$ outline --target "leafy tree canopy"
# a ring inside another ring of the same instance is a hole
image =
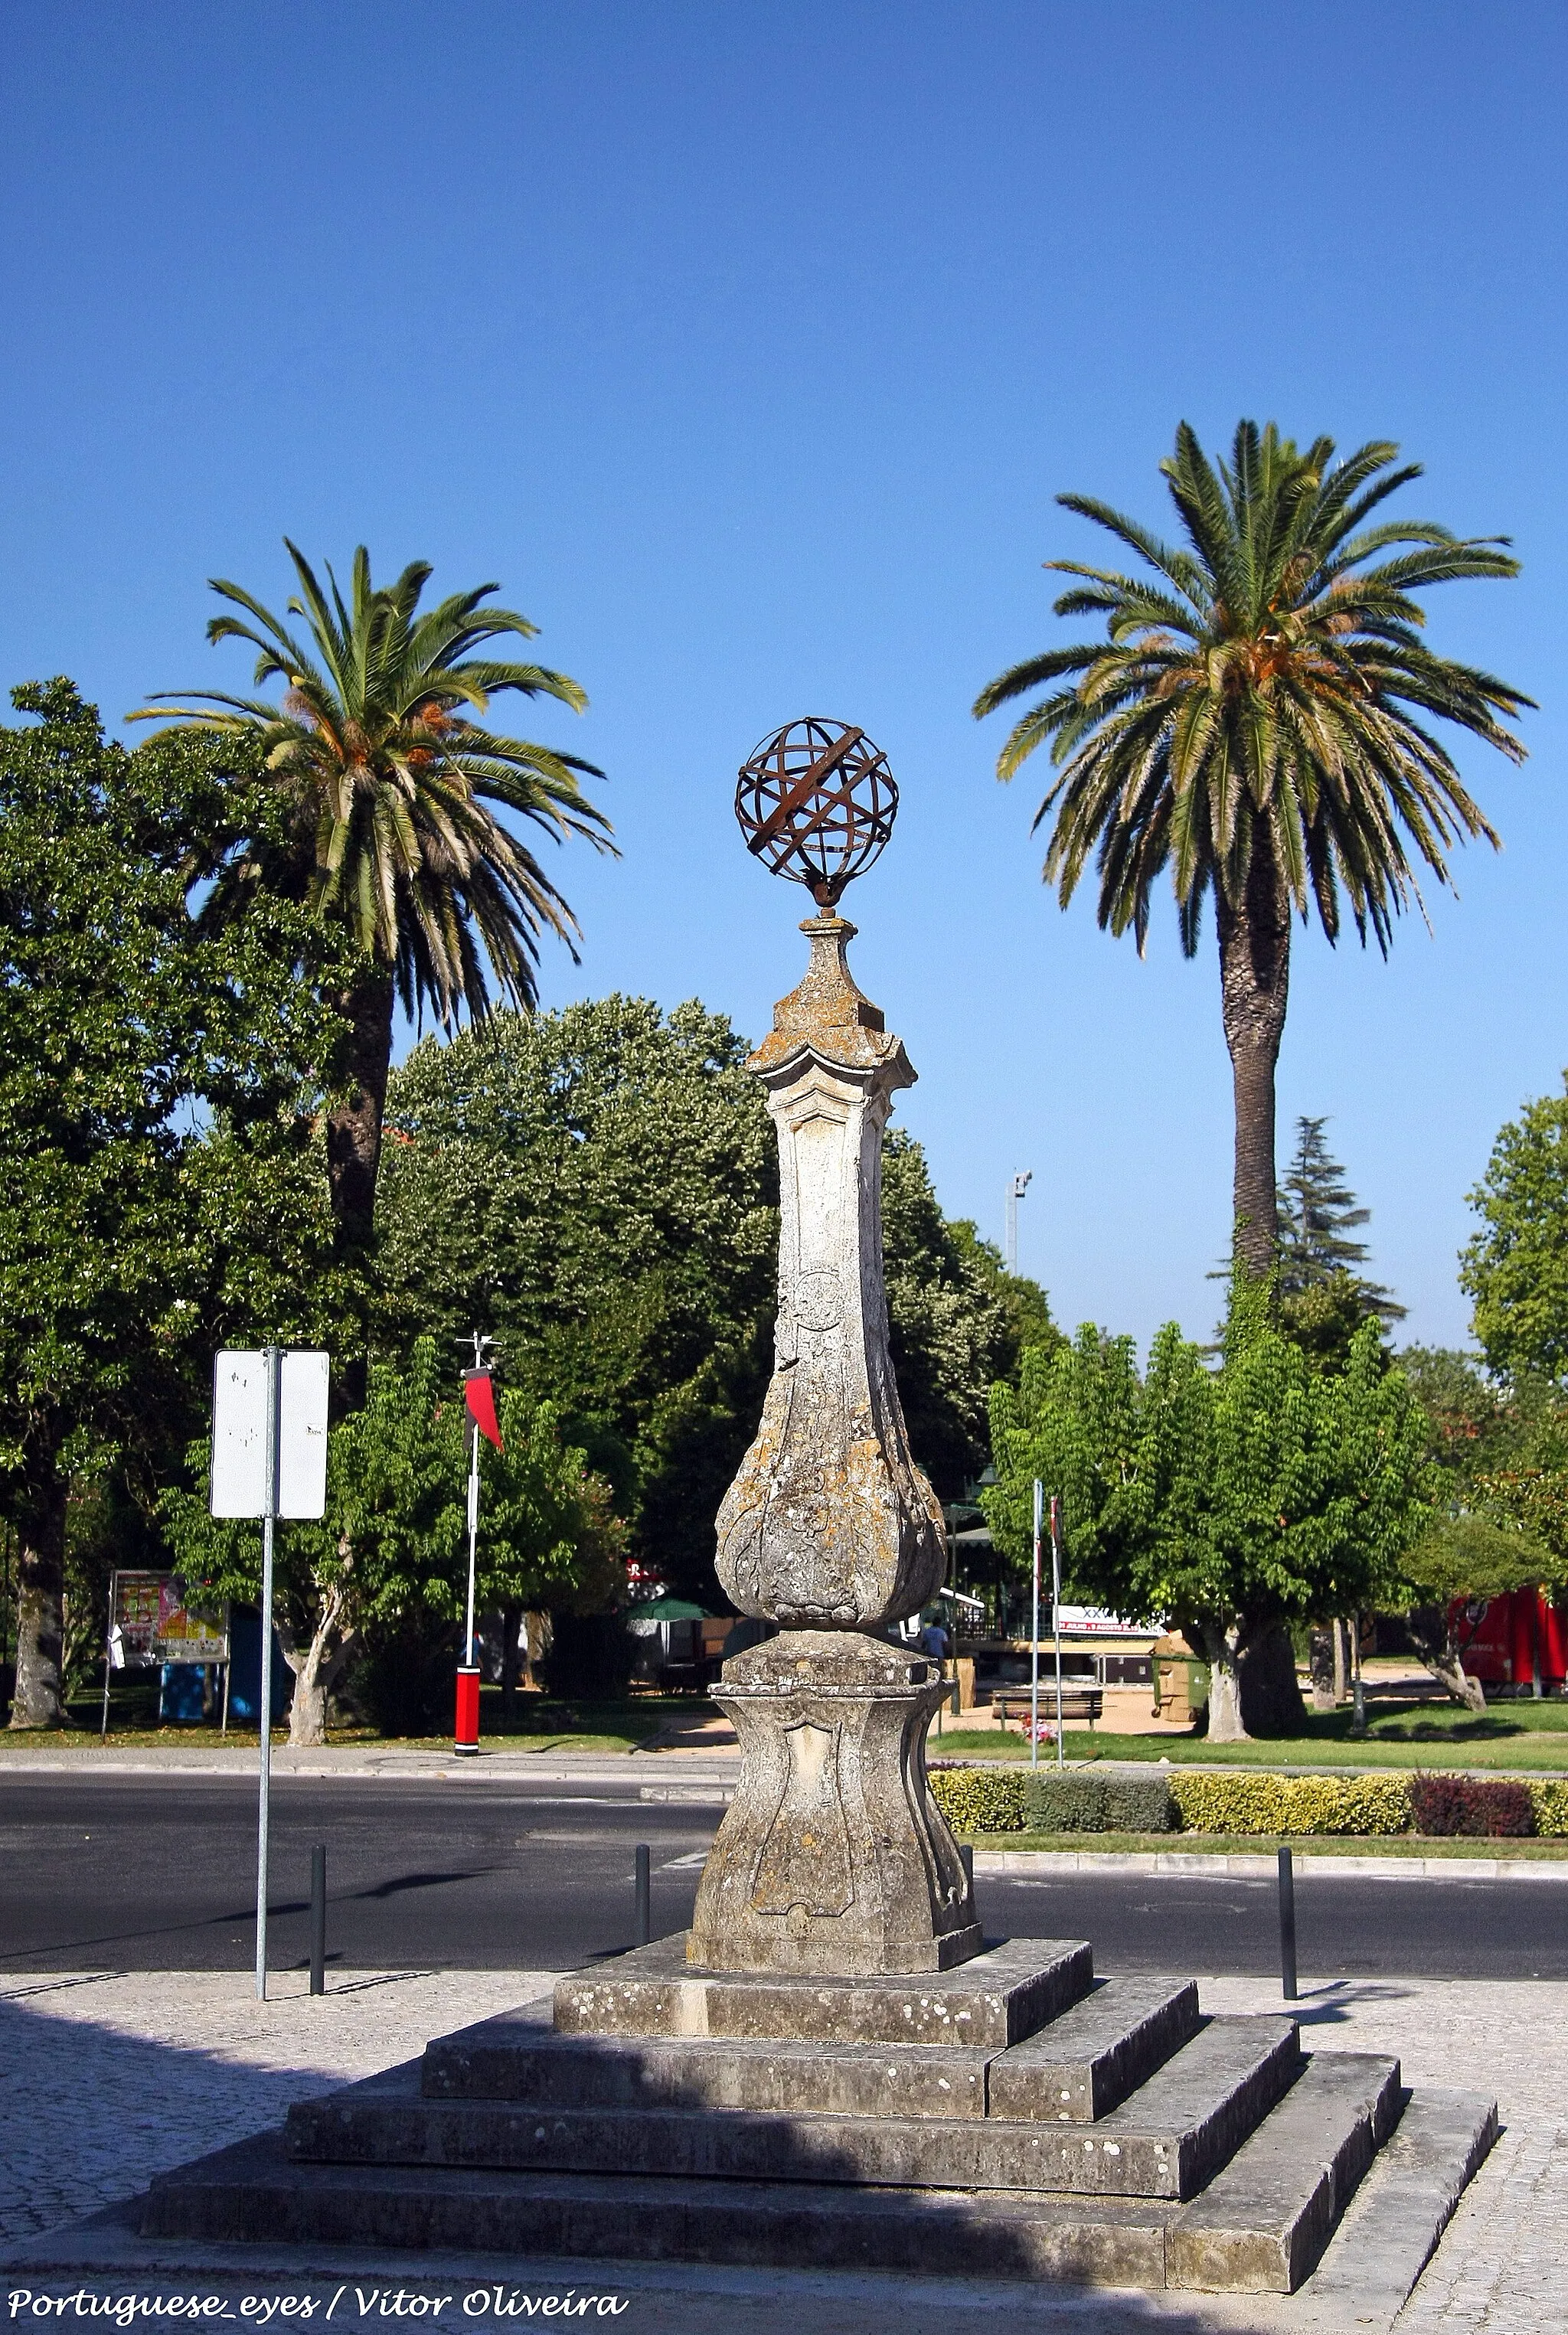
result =
[[[240,932],[207,929],[191,906],[223,867],[239,820],[264,824],[269,806],[253,769],[201,737],[164,739],[133,755],[104,738],[96,711],[63,679],[12,692],[25,725],[0,730],[0,1510],[18,1532],[23,1557],[15,1725],[57,1717],[61,1577],[66,1483],[179,1448],[215,1344],[243,1332],[307,1336],[345,1303],[345,1289],[324,1269],[328,1216],[317,1120],[328,1097],[343,1024],[316,1001],[334,944],[295,907],[268,901]]]
[[[1499,1131],[1483,1180],[1466,1196],[1481,1224],[1461,1255],[1460,1284],[1474,1303],[1473,1330],[1490,1370],[1510,1380],[1540,1379],[1568,1385],[1568,1075],[1564,1072],[1564,1093],[1534,1100]]]
[[[569,1432],[613,1483],[637,1555],[681,1593],[712,1600],[713,1516],[754,1430],[771,1365],[777,1261],[777,1148],[759,1085],[744,1067],[748,1049],[725,1020],[690,1002],[664,1016],[649,1002],[616,996],[531,1019],[504,1013],[441,1046],[419,1046],[392,1079],[379,1225],[390,1346],[427,1329],[447,1353],[474,1327],[496,1337],[504,1382],[558,1404]],[[894,1357],[916,1453],[949,1497],[984,1463],[985,1389],[1017,1356],[1006,1305],[984,1248],[944,1222],[918,1144],[895,1133],[885,1148],[885,1253]]]
[[[418,1339],[405,1362],[373,1361],[364,1403],[329,1431],[326,1513],[321,1521],[292,1521],[276,1527],[275,1609],[279,1636],[297,1680],[290,1737],[299,1744],[322,1740],[329,1693],[347,1661],[382,1629],[411,1649],[432,1635],[443,1642],[466,1603],[468,1427],[454,1366],[442,1364],[433,1338]],[[608,1514],[606,1490],[586,1469],[584,1452],[564,1443],[555,1409],[509,1390],[499,1404],[504,1450],[483,1450],[479,1610],[615,1588],[619,1533]],[[198,1488],[165,1494],[162,1515],[181,1570],[218,1596],[255,1601],[260,1583],[260,1527],[214,1519],[208,1514],[204,1448],[192,1454]]]
[[[1072,1587],[1129,1615],[1166,1615],[1185,1629],[1215,1666],[1211,1706],[1215,1734],[1237,1730],[1236,1697],[1246,1712],[1246,1662],[1282,1624],[1375,1603],[1427,1517],[1424,1420],[1402,1376],[1387,1368],[1375,1323],[1361,1325],[1343,1372],[1322,1374],[1273,1320],[1268,1288],[1236,1274],[1220,1366],[1213,1371],[1173,1323],[1158,1332],[1141,1378],[1131,1342],[1085,1326],[1072,1344],[1050,1356],[1026,1354],[1021,1391],[998,1388],[992,1401],[993,1449],[1000,1482],[982,1497],[1000,1545],[1017,1560],[1026,1553],[1031,1480],[1061,1494]]]

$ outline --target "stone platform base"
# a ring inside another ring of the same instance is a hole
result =
[[[677,1938],[562,1980],[548,2001],[431,2043],[422,2059],[292,2110],[286,2128],[159,2179],[144,2203],[143,2235],[234,2242],[305,2242],[808,2267],[926,2269],[1139,2286],[1292,2292],[1321,2257],[1350,2200],[1389,2142],[1379,2210],[1418,2272],[1496,2128],[1493,2105],[1462,2094],[1407,2095],[1395,2059],[1368,2054],[1302,2053],[1292,2018],[1205,2019],[1193,1983],[1178,1979],[1096,1980],[1082,1942],[1012,1941],[928,1978],[807,1980],[692,1970]]]

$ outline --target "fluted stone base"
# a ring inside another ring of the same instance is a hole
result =
[[[983,1942],[957,1846],[926,1785],[924,1739],[944,1689],[932,1663],[903,1648],[855,1632],[790,1631],[726,1662],[714,1699],[734,1723],[743,1753],[740,1781],[702,1872],[688,1945],[689,1961],[699,1968],[847,1977],[933,1972],[952,1968],[981,1951]]]

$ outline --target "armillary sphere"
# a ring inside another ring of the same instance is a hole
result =
[[[775,873],[808,886],[820,910],[832,910],[847,883],[871,865],[890,838],[899,792],[885,756],[857,726],[809,716],[789,723],[762,742],[740,770],[734,808],[750,851]]]

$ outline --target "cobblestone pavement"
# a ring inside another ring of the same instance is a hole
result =
[[[278,2123],[292,2102],[417,2055],[431,2038],[548,1990],[545,1973],[478,1972],[360,1974],[313,2000],[303,1972],[274,1975],[266,2004],[257,2002],[248,1973],[5,1974],[0,1987],[0,2241],[15,2241],[139,2192],[159,2172]]]
[[[1486,1983],[1386,1981],[1311,1991],[1296,2007],[1307,2047],[1386,2051],[1399,2056],[1407,2083],[1490,2091],[1498,2100],[1504,2135],[1467,2191],[1441,2246],[1398,2322],[1398,2335],[1561,2335],[1568,2326],[1568,1984],[1544,1981]],[[1249,1979],[1205,1981],[1202,2001],[1211,2011],[1262,2011],[1285,2009],[1277,1991]]]
[[[290,2101],[414,2055],[429,2038],[546,1991],[545,1972],[367,1973],[312,2001],[301,1973],[284,1973],[265,2007],[238,1975],[203,1973],[6,1977],[0,1989],[0,2237],[12,2244],[140,2190],[153,2173],[278,2121]],[[1398,2325],[1397,2335],[1563,2335],[1568,2317],[1568,1983],[1382,1981],[1311,1989],[1295,2007],[1309,2046],[1397,2052],[1409,2081],[1492,2091],[1506,2127]],[[642,2334],[746,2335],[787,2326],[796,2335],[924,2335],[960,2320],[1124,2335],[1147,2326],[1154,2335],[1305,2335],[1318,2324],[1303,2299],[1116,2296],[921,2282],[677,2271],[654,2266],[505,2264],[505,2276],[540,2291],[594,2266],[595,2287],[630,2297],[625,2323]],[[1281,2010],[1279,1992],[1253,1979],[1203,1981],[1204,2007],[1215,2013]],[[383,2267],[421,2286],[473,2270],[403,2257]],[[339,2268],[344,2279],[371,2274],[358,2263]],[[318,2252],[300,2272],[325,2272]]]

